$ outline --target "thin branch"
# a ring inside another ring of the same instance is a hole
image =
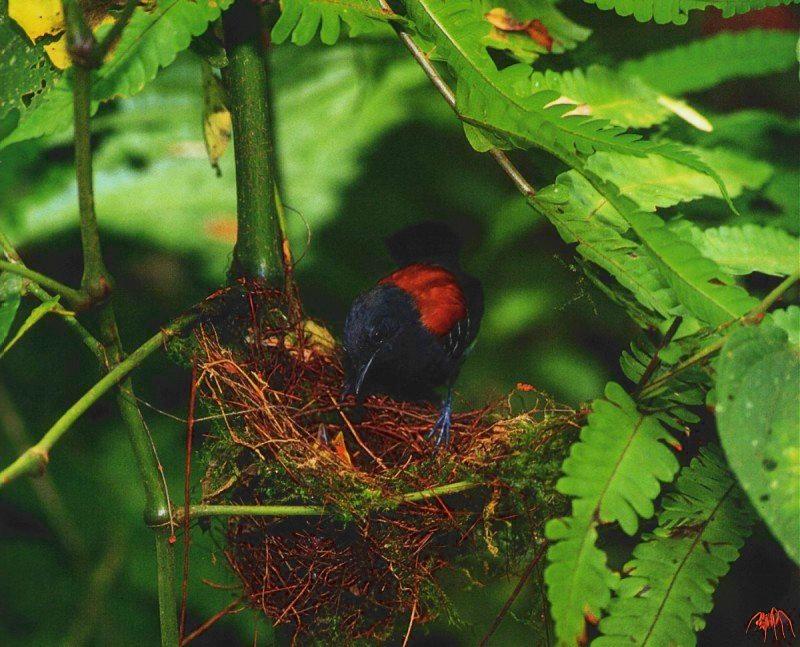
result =
[[[22,264],[9,261],[0,260],[0,271],[5,271],[22,277],[62,297],[73,307],[80,308],[86,301],[86,297],[78,290],[74,289],[40,273],[30,269]]]
[[[678,315],[674,320],[653,354],[638,383],[632,394],[635,399],[649,381],[656,370],[660,367],[661,363],[660,352],[668,346],[671,342],[682,322],[683,318]]]
[[[194,429],[194,417],[197,386],[197,366],[193,361],[192,365],[188,409],[186,425],[186,436],[184,480],[184,506],[183,510],[184,516],[183,539],[183,570],[181,586],[181,596],[179,620],[179,638],[183,639],[185,632],[186,614],[188,598],[189,556],[191,534],[189,509],[190,505],[191,455]]]
[[[640,392],[640,399],[647,398],[675,376],[697,364],[703,362],[723,348],[729,337],[730,333],[719,338],[714,342],[703,348],[653,381]],[[719,328],[722,330],[738,323],[747,324],[758,323],[762,315],[790,288],[800,280],[800,272],[796,272],[787,277],[760,302],[756,307],[740,318],[731,320]]]
[[[545,553],[548,545],[546,540],[538,551],[521,576],[516,586],[487,631],[479,643],[480,647],[486,647],[489,640],[501,623],[521,591],[525,583],[533,572],[534,569]]]
[[[150,355],[160,348],[171,338],[177,335],[196,321],[198,315],[187,315],[178,319],[148,340],[106,374],[63,414],[36,444],[28,449],[10,465],[0,472],[0,489],[20,476],[36,474],[46,466],[50,451],[55,444],[80,416],[113,387],[119,384]]]
[[[86,346],[95,356],[98,360],[101,366],[106,366],[106,356],[105,351],[102,345],[74,316],[66,315],[61,317],[70,329],[78,335]],[[19,255],[6,236],[0,231],[0,246],[9,262],[17,266],[25,267],[25,266]],[[43,302],[51,299],[52,295],[36,283],[28,283],[28,291],[38,299]]]
[[[333,508],[322,506],[278,505],[220,505],[198,504],[190,506],[189,513],[191,518],[220,516],[224,517],[235,516],[277,516],[281,517],[302,516],[320,516],[336,512]],[[398,503],[406,503],[417,502],[436,497],[465,491],[480,486],[479,482],[462,481],[400,495],[396,498]],[[183,521],[183,514],[178,514],[178,521]]]
[[[195,630],[181,640],[180,645],[182,647],[188,644],[208,630],[212,626],[221,619],[227,615],[233,613],[237,606],[244,600],[244,596],[241,596],[222,609],[207,620]]]
[[[459,117],[456,95],[439,73],[429,58],[408,32],[404,31],[400,24],[393,23],[392,26],[400,39],[420,66],[441,95]],[[520,192],[527,198],[535,195],[535,190],[504,152],[498,149],[492,149],[488,152],[512,181]],[[392,11],[386,0],[380,0],[381,5],[385,11]]]

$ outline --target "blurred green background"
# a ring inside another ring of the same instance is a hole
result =
[[[445,219],[465,235],[465,265],[485,282],[488,310],[477,346],[457,386],[462,405],[508,393],[518,381],[530,383],[575,406],[599,394],[608,378],[622,379],[616,360],[636,333],[635,326],[582,275],[568,246],[521,199],[489,158],[471,152],[455,119],[396,41],[376,38],[325,46],[277,47],[272,55],[276,122],[283,188],[301,288],[308,312],[339,331],[350,299],[391,268],[381,240],[404,224],[431,218]],[[5,488],[0,499],[0,645],[154,645],[158,643],[153,545],[140,516],[144,504],[127,438],[111,401],[103,400],[78,422],[53,453],[46,478]],[[118,283],[117,300],[124,344],[130,349],[223,282],[235,231],[235,194],[231,151],[221,161],[221,178],[209,166],[202,139],[199,59],[186,52],[138,96],[104,105],[94,122],[96,200],[109,266]],[[0,152],[0,223],[32,267],[77,285],[81,267],[70,132],[55,137],[16,145]],[[44,321],[6,356],[0,368],[0,455],[5,463],[46,428],[98,378],[93,360],[56,319]],[[755,610],[798,605],[792,598],[792,570],[760,528],[717,595],[718,605],[699,644],[744,644],[743,626]],[[176,501],[181,500],[185,426],[164,414],[185,417],[189,376],[160,356],[149,361],[135,376],[147,421]],[[561,8],[596,33],[577,53],[557,59],[560,66],[609,63],[700,36],[705,26],[702,16],[681,29],[634,23],[581,4]],[[188,625],[193,628],[237,597],[221,553],[219,530],[193,532]],[[510,579],[478,591],[453,591],[463,625],[451,627],[442,622],[415,630],[414,644],[475,645],[515,584]],[[733,84],[693,98],[693,105],[713,114],[744,107],[773,109],[790,116],[800,97],[794,76],[778,76]],[[285,643],[248,610],[222,620],[195,645]],[[533,582],[497,633],[493,645],[530,645],[525,626],[529,600],[541,593]],[[535,187],[549,183],[560,169],[553,161],[535,155],[521,162]],[[797,128],[777,153],[796,166]]]

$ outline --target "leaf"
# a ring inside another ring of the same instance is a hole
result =
[[[722,17],[726,18],[753,10],[782,5],[790,4],[795,0],[739,0],[735,1],[727,0],[585,0],[591,4],[595,4],[599,9],[606,10],[612,9],[620,16],[633,16],[638,22],[645,22],[653,20],[658,24],[665,24],[672,23],[678,25],[686,24],[689,12],[693,10],[703,10],[710,7],[722,10]]]
[[[481,6],[484,12],[484,18],[496,29],[490,29],[486,37],[486,45],[494,49],[505,51],[518,60],[525,63],[532,63],[542,55],[550,53],[558,54],[573,49],[580,43],[587,39],[591,31],[575,23],[565,16],[548,0],[483,0]]]
[[[789,343],[786,331],[766,319],[761,325],[742,328],[733,332],[722,350],[716,364],[716,387],[717,395],[716,416],[720,437],[728,462],[754,507],[791,558],[800,565],[800,525],[797,521],[800,514],[800,448],[797,443],[800,420],[797,397],[800,392],[800,348]]]
[[[563,115],[575,114],[605,119],[616,125],[635,128],[646,128],[662,123],[674,114],[685,118],[689,116],[697,122],[698,115],[685,105],[663,95],[637,78],[619,73],[598,65],[591,65],[584,71],[579,69],[557,73],[552,71],[536,72],[531,76],[534,88],[554,90],[560,94],[554,105],[562,104],[574,107]],[[679,109],[684,114],[677,114]]]
[[[770,74],[791,69],[796,65],[795,53],[796,35],[791,31],[751,29],[739,32],[725,31],[710,37],[650,54],[641,59],[624,62],[619,69],[621,73],[638,78],[655,88],[672,95],[680,95],[712,87],[726,80]]]
[[[489,25],[468,0],[408,0],[407,9],[419,33],[434,44],[436,56],[446,61],[457,78],[456,93],[457,111],[463,120],[484,130],[483,136],[477,140],[479,150],[485,150],[489,144],[501,147],[540,148],[576,168],[582,167],[586,157],[598,151],[609,151],[638,156],[657,154],[709,175],[719,186],[722,194],[732,207],[727,190],[718,174],[694,154],[673,141],[650,142],[599,119],[569,113],[571,107],[558,103],[559,93],[537,87],[536,78],[529,66],[518,64],[498,70],[484,44]]]
[[[775,276],[787,276],[800,270],[800,240],[784,231],[752,224],[702,229],[686,221],[679,221],[669,225],[680,237],[691,242],[707,258],[711,259],[726,271],[735,275],[742,275],[757,272]]]
[[[49,89],[50,85],[57,76],[57,72],[48,59],[41,45],[30,45],[10,20],[0,2],[0,119],[14,109],[23,113],[35,97]]]
[[[22,286],[22,279],[18,275],[3,271],[0,275],[0,345],[5,340],[11,328],[20,304],[20,294]]]
[[[192,37],[204,33],[209,22],[219,17],[221,10],[230,5],[232,0],[161,0],[151,12],[137,7],[121,36],[111,58],[95,73],[92,91],[92,111],[96,110],[99,103],[120,96],[133,96],[156,76],[159,69],[172,63],[178,53],[190,45]],[[0,148],[15,142],[70,129],[72,121],[72,70],[67,70],[48,92],[34,98],[28,110],[22,114],[17,128],[0,142]]]
[[[660,491],[660,482],[670,482],[678,470],[678,461],[667,446],[676,442],[655,418],[640,413],[632,399],[618,384],[611,382],[606,386],[605,397],[594,402],[586,426],[581,430],[580,441],[574,444],[562,467],[564,475],[557,483],[558,491],[573,498],[571,517],[549,521],[544,532],[553,543],[548,552],[549,563],[545,575],[559,645],[574,645],[585,632],[584,615],[598,617],[608,604],[616,578],[605,564],[605,555],[595,546],[597,524],[617,522],[626,534],[634,535],[638,528],[638,517],[649,518],[654,514],[653,501]]]
[[[632,199],[638,206],[647,211],[654,211],[659,207],[667,207],[706,196],[722,198],[716,182],[708,175],[674,161],[655,155],[640,157],[599,152],[587,161],[587,168],[612,181],[619,189],[620,193]],[[746,189],[754,190],[763,186],[773,173],[769,164],[753,160],[723,148],[708,150],[692,146],[690,151],[714,169],[723,180],[731,197],[737,197]]]
[[[203,132],[206,149],[212,167],[220,175],[219,160],[225,152],[229,144],[232,134],[232,125],[231,116],[227,106],[227,96],[221,81],[214,73],[210,65],[204,62],[201,65],[203,82]]]
[[[769,317],[775,325],[783,330],[787,333],[789,343],[795,346],[800,346],[800,306],[792,305],[785,309],[779,309],[770,313]]]
[[[696,631],[704,626],[703,618],[713,607],[712,594],[720,578],[726,574],[750,531],[753,519],[752,512],[734,478],[727,469],[719,449],[711,445],[701,449],[690,465],[682,469],[676,484],[676,490],[665,497],[657,529],[633,550],[633,559],[623,568],[627,576],[621,580],[609,607],[609,614],[598,624],[602,635],[592,642],[592,647],[615,647],[625,645],[647,645],[651,647],[691,647],[696,644]]]
[[[1,359],[34,325],[48,313],[58,314],[64,316],[71,316],[74,314],[65,310],[60,306],[59,301],[60,297],[56,296],[43,302],[34,308],[13,337],[0,352]]]
[[[292,43],[299,45],[307,45],[319,32],[321,43],[331,45],[338,41],[342,30],[342,22],[347,26],[349,36],[353,37],[376,30],[383,23],[399,17],[383,8],[378,0],[281,0],[281,15],[271,31],[271,40],[278,44],[285,42],[291,36]]]

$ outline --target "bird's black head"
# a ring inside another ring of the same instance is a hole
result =
[[[355,299],[345,322],[343,341],[346,375],[345,394],[351,393],[360,399],[367,391],[366,385],[368,375],[376,375],[399,359],[405,345],[405,338],[414,333],[419,326],[419,315],[410,296],[399,288],[389,285],[378,285]]]

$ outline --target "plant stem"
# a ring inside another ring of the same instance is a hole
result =
[[[712,343],[706,346],[653,381],[640,391],[640,399],[645,399],[678,374],[705,360],[723,348],[729,337],[730,333],[719,338]],[[746,314],[738,319],[734,319],[724,324],[721,328],[727,328],[737,323],[754,323],[759,321],[759,316],[764,314],[790,287],[800,280],[800,272],[796,272],[787,277],[762,300],[759,304]]]
[[[78,290],[74,289],[40,273],[30,269],[22,264],[9,261],[0,260],[0,271],[5,271],[22,277],[62,297],[73,307],[80,308],[86,301],[85,296]]]
[[[102,345],[74,316],[65,315],[61,317],[65,322],[81,339],[90,351],[94,354],[101,366],[106,366],[106,356],[105,351]],[[6,236],[0,231],[0,246],[6,256],[13,265],[20,267],[25,267],[19,255]],[[51,299],[52,295],[50,294],[37,283],[28,283],[28,291],[38,299],[43,302]]]
[[[10,465],[0,472],[0,489],[17,477],[36,474],[46,465],[51,448],[82,414],[113,387],[121,383],[133,369],[137,367],[149,356],[164,345],[168,340],[193,323],[196,319],[196,315],[187,315],[180,318],[152,337],[114,367],[107,373],[62,415],[35,445],[27,450]],[[128,390],[124,402],[131,401],[132,395]],[[153,452],[147,440],[147,450]]]
[[[423,70],[433,84],[451,108],[458,114],[456,97],[454,92],[439,73],[429,58],[414,40],[412,36],[404,30],[401,24],[392,22],[392,26],[400,39]],[[520,192],[527,198],[535,196],[535,190],[502,150],[491,148],[488,152],[512,181]],[[391,12],[391,8],[385,0],[379,0],[384,11]]]
[[[238,0],[222,16],[228,64],[222,71],[228,94],[232,123],[236,172],[238,233],[229,275],[232,280],[241,277],[263,279],[276,286],[281,286],[284,276],[280,243],[282,239],[275,190],[273,159],[273,142],[270,118],[267,57],[261,34],[259,13],[252,0]]]
[[[302,516],[320,516],[333,512],[333,509],[322,506],[280,505],[213,505],[199,504],[190,506],[189,511],[190,518],[221,516],[277,516],[281,517]],[[400,495],[396,499],[402,503],[417,502],[431,498],[461,492],[480,486],[479,482],[462,481]]]

